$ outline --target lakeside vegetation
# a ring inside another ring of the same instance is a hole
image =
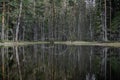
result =
[[[5,46],[9,47],[14,46],[25,46],[26,44],[26,46],[30,45],[34,45],[39,44],[37,45],[44,44],[56,45],[60,44],[58,45],[65,45],[78,46],[95,46],[108,47],[118,47],[119,48],[120,47],[120,43],[118,42],[96,42],[82,41],[61,41],[49,42],[45,41],[47,42],[43,41],[38,41],[34,42],[32,41],[30,42],[26,41],[14,42],[10,41],[12,42],[7,41],[9,42],[4,42],[0,43],[0,46]]]
[[[7,41],[5,40],[16,41],[120,41],[120,6],[119,8],[120,1],[118,0],[0,0],[0,31],[1,41]]]

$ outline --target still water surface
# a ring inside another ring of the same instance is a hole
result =
[[[77,46],[57,45],[51,45],[43,44],[41,45],[35,45],[23,46],[3,47],[0,48],[1,49],[0,56],[0,80],[120,80],[120,48],[107,47],[87,46]]]

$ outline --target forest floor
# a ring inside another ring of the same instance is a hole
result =
[[[33,42],[29,42],[25,41],[27,42],[2,42],[1,41],[0,46],[17,46],[28,45],[41,44],[56,44],[69,45],[74,45],[78,46],[76,45],[83,46],[100,46],[113,47],[120,47],[120,42],[95,42],[81,41],[59,41],[51,42],[47,41],[49,42],[45,41],[41,41]]]

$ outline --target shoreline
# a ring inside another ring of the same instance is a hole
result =
[[[47,41],[35,41],[31,42],[27,41],[23,42],[25,41],[21,42],[23,41],[19,42],[0,42],[0,46],[21,46],[28,45],[41,44],[55,44],[68,45],[81,46],[100,46],[113,47],[120,47],[120,42],[101,42],[103,43],[99,42],[94,42],[90,41],[92,42],[86,41],[57,41],[53,42]]]

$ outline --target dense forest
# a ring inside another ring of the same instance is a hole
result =
[[[0,0],[0,80],[120,80],[120,22],[120,0]]]
[[[108,41],[120,41],[120,0],[0,0],[0,31],[1,41],[52,41],[50,40],[59,41]]]

